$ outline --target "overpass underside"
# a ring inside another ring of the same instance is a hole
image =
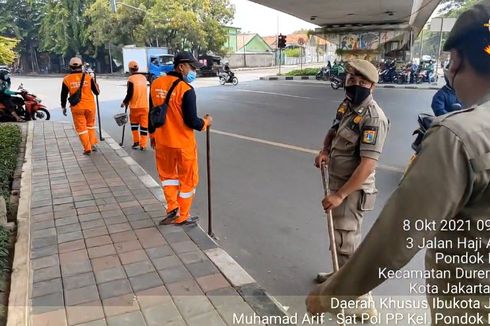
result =
[[[439,4],[442,0],[307,0],[250,0],[263,5],[284,12],[299,18],[321,26],[315,30],[315,35],[324,38],[337,47],[337,54],[348,58],[353,56],[373,60],[388,56],[406,57],[415,39]]]

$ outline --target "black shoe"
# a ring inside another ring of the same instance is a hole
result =
[[[146,147],[144,147],[140,146],[140,150],[143,151],[147,150],[146,149]]]
[[[175,208],[175,209],[167,213],[166,217],[161,221],[160,220],[159,225],[165,225],[172,224],[176,218],[177,217],[178,209],[179,208]]]
[[[97,146],[95,145],[92,146],[92,151],[95,152],[99,151],[98,150]]]
[[[199,217],[195,216],[191,217],[190,217],[186,220],[182,222],[178,223],[173,223],[176,225],[181,225],[179,226],[188,225],[195,225],[199,219]]]
[[[90,155],[92,151],[90,150],[86,151],[85,152],[84,150],[83,155],[89,156]]]
[[[139,143],[138,142],[135,142],[134,144],[133,142],[132,149],[137,149],[139,147]]]

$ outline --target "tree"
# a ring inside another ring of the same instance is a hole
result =
[[[0,37],[0,64],[6,65],[10,65],[11,64],[15,61],[16,55],[14,51],[15,46],[16,46],[18,41],[14,39],[1,36]]]

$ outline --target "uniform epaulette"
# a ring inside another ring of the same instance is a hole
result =
[[[443,116],[440,116],[434,120],[433,125],[439,124],[451,117],[456,115],[464,113],[473,111],[476,107],[470,107],[470,108],[454,111],[447,114]]]

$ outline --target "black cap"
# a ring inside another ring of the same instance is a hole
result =
[[[184,51],[177,54],[174,58],[174,66],[176,66],[179,64],[184,63],[188,63],[193,67],[197,69],[203,67],[204,65],[198,62],[193,55],[189,52]]]
[[[482,36],[487,39],[490,35],[490,0],[483,0],[471,8],[460,15],[451,31],[445,44],[443,50],[448,51],[458,46],[461,42],[469,37],[478,37]]]

